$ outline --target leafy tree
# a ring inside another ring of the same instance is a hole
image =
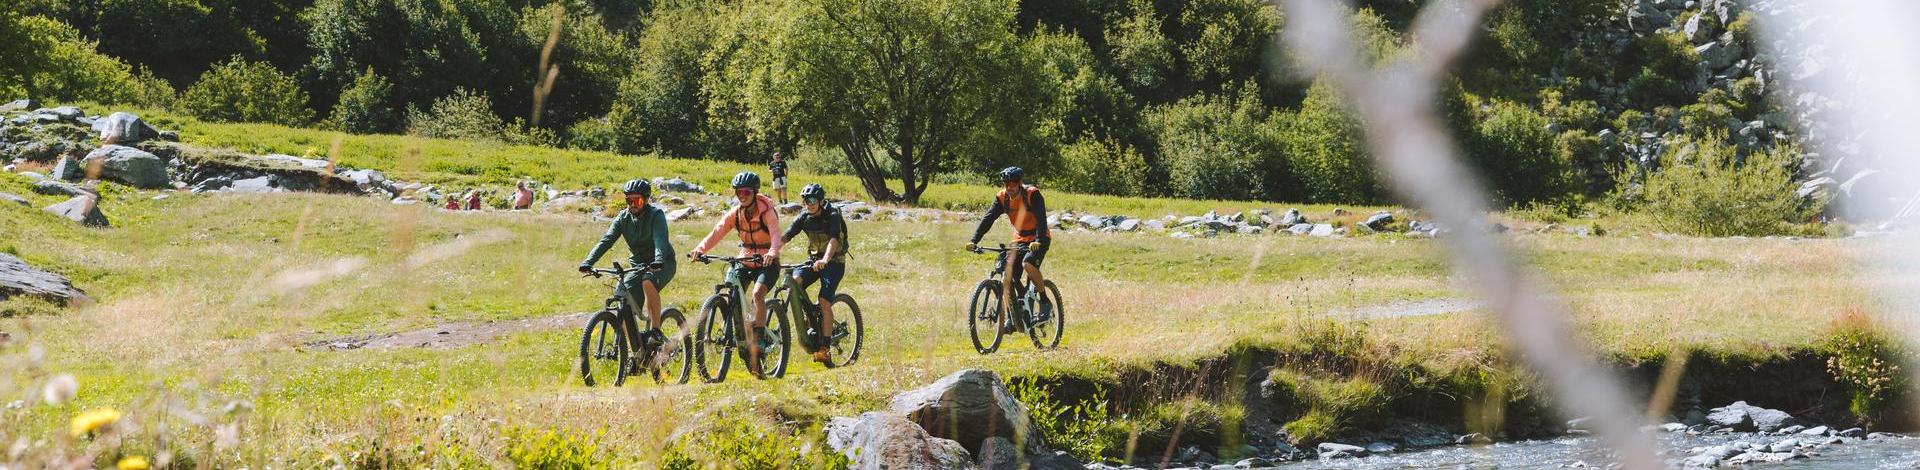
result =
[[[1555,136],[1549,128],[1549,121],[1546,117],[1522,104],[1497,99],[1485,100],[1463,93],[1456,112],[1467,113],[1453,121],[1469,123],[1461,141],[1464,157],[1477,171],[1498,201],[1515,206],[1567,196],[1575,190],[1571,163],[1555,150]]]
[[[125,63],[97,52],[94,44],[83,39],[76,30],[56,20],[44,17],[21,15],[18,7],[0,3],[0,90],[1,96],[20,96],[61,100],[92,100],[117,103],[134,102],[145,104],[152,100],[164,100],[163,94],[171,94],[172,90],[142,71],[139,75]]]
[[[1062,148],[1060,170],[1057,177],[1047,179],[1061,189],[1082,193],[1133,196],[1146,195],[1148,190],[1149,168],[1144,156],[1135,149],[1116,142],[1091,138],[1085,138]]]
[[[265,55],[266,43],[250,30],[225,17],[198,0],[105,0],[100,3],[99,23],[93,35],[99,38],[101,51],[153,69],[157,75],[177,83],[187,83],[215,63],[232,56],[261,57]]]
[[[542,52],[555,24],[556,15],[561,17],[558,40],[548,58],[550,66],[559,68],[550,94],[545,97],[541,118],[544,125],[559,126],[606,113],[616,96],[621,80],[634,66],[633,54],[628,47],[624,35],[608,30],[597,17],[585,10],[568,8],[562,3],[554,3],[538,9],[527,8],[520,17],[520,28],[529,48]]]
[[[1154,129],[1160,157],[1166,165],[1172,196],[1205,199],[1283,199],[1293,187],[1276,123],[1270,121],[1270,113],[1258,100],[1258,90],[1246,85],[1238,94],[1223,96],[1197,96],[1148,111],[1148,123]]]
[[[639,39],[635,49],[635,65],[620,82],[606,118],[606,125],[613,130],[605,139],[619,152],[633,154],[656,152],[674,156],[722,158],[735,155],[734,146],[747,139],[744,134],[721,135],[708,125],[708,93],[703,91],[708,75],[721,72],[709,66],[707,56],[722,39],[740,36],[724,19],[718,9],[692,6],[658,11],[652,24]],[[715,56],[712,61],[724,60],[724,56]]]
[[[871,198],[916,203],[933,176],[949,168],[969,150],[983,144],[983,131],[1024,132],[1039,123],[1038,114],[1048,104],[1007,92],[1038,81],[1013,29],[1014,2],[1007,0],[799,0],[774,24],[776,41],[763,41],[761,47],[772,47],[772,59],[735,79],[748,84],[747,102],[758,132],[776,131],[788,125],[801,136],[843,150]],[[883,171],[878,158],[889,158],[898,166],[895,176]],[[896,191],[886,183],[889,176],[898,177],[902,188]]]
[[[392,101],[392,84],[369,68],[363,73],[342,93],[330,119],[330,126],[349,133],[366,134],[392,132],[399,128],[399,116]]]
[[[504,0],[318,0],[305,16],[311,25],[307,35],[313,54],[306,71],[311,89],[322,104],[336,103],[336,94],[368,67],[382,71],[392,80],[395,101],[409,105],[424,105],[459,88],[487,94],[497,114],[524,115],[529,112],[538,51],[531,48],[519,28],[519,14]]]
[[[1180,15],[1180,29],[1187,36],[1179,39],[1181,52],[1186,61],[1186,71],[1191,79],[1203,82],[1220,83],[1254,78],[1258,74],[1261,57],[1277,31],[1280,20],[1277,10],[1260,0],[1191,0]]]
[[[281,72],[268,63],[246,61],[236,56],[223,63],[217,64],[182,94],[179,105],[187,113],[205,120],[224,122],[262,122],[302,127],[313,120],[314,114],[308,107],[308,96],[292,76]]]
[[[1143,0],[1132,1],[1134,12],[1113,26],[1106,32],[1110,53],[1110,65],[1122,81],[1135,89],[1153,88],[1162,85],[1175,67],[1174,43],[1159,32],[1161,20],[1155,13],[1150,2]]]
[[[1304,190],[1303,196],[1310,202],[1353,203],[1371,203],[1383,200],[1384,191],[1363,146],[1360,123],[1343,104],[1331,85],[1317,82],[1310,87],[1298,113],[1283,126],[1282,137],[1289,163]]]

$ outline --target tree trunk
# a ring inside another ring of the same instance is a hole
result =
[[[886,185],[886,176],[872,158],[871,147],[862,140],[857,140],[853,143],[842,144],[842,148],[869,197],[876,201],[892,201],[897,195]]]

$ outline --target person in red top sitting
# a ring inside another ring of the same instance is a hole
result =
[[[481,210],[481,198],[479,190],[473,190],[468,193],[466,205],[466,210]]]
[[[765,297],[779,278],[778,254],[784,242],[779,236],[782,232],[777,210],[771,198],[759,193],[760,177],[752,172],[741,172],[732,179],[732,186],[739,203],[723,215],[710,234],[688,254],[697,259],[711,249],[731,231],[738,232],[742,248],[738,257],[762,256],[758,263],[747,263],[727,275],[729,280],[737,280],[744,289],[751,285],[752,298],[750,314],[752,323],[746,334],[748,369],[757,376],[764,374],[760,366],[761,347],[758,338],[766,334],[767,315]]]
[[[458,195],[447,195],[445,199],[446,202],[443,207],[445,210],[454,211],[460,210],[461,207]]]

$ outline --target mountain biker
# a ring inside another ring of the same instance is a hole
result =
[[[704,239],[689,254],[697,260],[715,246],[730,231],[738,232],[741,249],[739,257],[748,258],[759,256],[758,260],[742,263],[740,267],[727,273],[727,278],[738,282],[744,288],[752,284],[752,327],[747,330],[748,369],[758,376],[763,375],[760,365],[760,350],[758,338],[766,334],[765,327],[767,321],[765,299],[766,295],[775,284],[778,268],[778,253],[784,242],[774,234],[781,231],[779,219],[772,200],[759,192],[761,178],[755,173],[748,171],[737,174],[731,182],[738,204],[727,212]]]
[[[787,204],[787,165],[779,151],[775,151],[772,155],[772,160],[769,165],[770,175],[772,179],[773,188],[778,196],[779,204]]]
[[[1044,286],[1045,282],[1040,267],[1050,245],[1051,235],[1046,223],[1047,216],[1043,196],[1038,188],[1023,184],[1024,172],[1019,166],[1005,168],[1000,174],[1004,187],[996,196],[993,204],[982,219],[966,247],[968,251],[978,250],[978,243],[1002,214],[1007,215],[1014,232],[1013,242],[1016,248],[1024,246],[1025,250],[1010,250],[1007,254],[1010,281],[1003,286],[1003,312],[1012,312],[1013,289],[1019,282],[1019,275],[1023,271],[1030,276],[1034,286]],[[1014,325],[1003,316],[1003,331],[1010,331]]]
[[[629,262],[641,271],[621,280],[628,295],[629,308],[637,312],[643,310],[632,303],[643,302],[648,324],[646,332],[629,332],[634,337],[643,339],[649,348],[656,348],[668,339],[660,332],[661,320],[661,302],[660,291],[673,279],[676,269],[673,248],[668,237],[668,228],[664,211],[648,203],[651,196],[651,186],[645,179],[634,179],[625,183],[623,189],[627,206],[614,220],[607,231],[579,267],[581,273],[592,273],[592,267],[611,247],[616,240],[624,238],[630,251]]]
[[[826,203],[824,188],[818,183],[805,186],[799,193],[805,209],[791,224],[781,238],[783,243],[790,241],[803,230],[808,238],[807,250],[812,264],[794,269],[792,275],[803,289],[817,280],[820,284],[818,303],[821,314],[821,337],[831,339],[835,328],[832,311],[832,300],[845,271],[846,245],[846,224],[839,211]],[[827,344],[811,345],[814,360],[830,368],[835,366],[831,362]]]

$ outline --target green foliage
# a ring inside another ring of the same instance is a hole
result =
[[[684,7],[656,12],[659,20],[640,37],[636,50],[635,67],[619,83],[607,117],[613,149],[626,154],[658,153],[672,156],[722,158],[737,156],[731,145],[747,140],[744,134],[721,135],[707,120],[707,94],[702,93],[702,83],[710,72],[703,64],[704,57],[714,46],[716,34],[708,34],[721,25],[712,12],[698,8]]]
[[[430,109],[423,112],[417,109],[410,109],[408,113],[408,133],[426,137],[451,139],[502,140],[506,138],[506,123],[491,112],[491,102],[485,95],[462,88],[435,101]]]
[[[1791,170],[1798,157],[1798,148],[1783,145],[1741,156],[1737,149],[1726,143],[1723,135],[1690,139],[1676,143],[1664,158],[1663,167],[1647,176],[1642,194],[1645,211],[1654,217],[1663,229],[1684,233],[1707,236],[1764,235],[1788,233],[1788,222],[1802,222],[1811,211],[1795,196]]]
[[[823,441],[825,433],[817,428],[794,432],[779,427],[753,421],[751,417],[731,416],[722,413],[715,416],[709,428],[686,435],[669,446],[662,456],[662,468],[675,469],[702,468],[701,463],[739,469],[767,469],[798,468],[845,469],[852,464],[845,456],[830,450]]]
[[[598,17],[585,9],[569,8],[567,4],[556,2],[541,8],[528,8],[522,12],[519,22],[526,44],[536,51],[542,50],[556,25],[555,16],[560,17],[558,41],[548,58],[550,67],[558,67],[559,71],[551,93],[545,97],[540,121],[544,126],[555,127],[606,113],[614,100],[621,81],[635,65],[634,54],[625,35],[607,28]]]
[[[1258,73],[1261,58],[1277,29],[1281,19],[1276,7],[1259,0],[1191,0],[1180,13],[1178,30],[1186,36],[1180,40],[1179,48],[1185,58],[1188,76],[1197,81],[1217,83],[1250,79]]]
[[[1175,46],[1172,41],[1161,34],[1159,27],[1161,23],[1150,3],[1144,0],[1136,0],[1132,3],[1134,12],[1115,25],[1110,26],[1106,34],[1110,57],[1109,62],[1111,69],[1126,84],[1137,89],[1153,88],[1159,86],[1176,65],[1173,55]]]
[[[1309,90],[1299,112],[1293,115],[1282,130],[1281,136],[1292,172],[1299,180],[1302,198],[1314,202],[1360,203],[1376,202],[1383,199],[1384,191],[1363,145],[1360,123],[1344,106],[1332,86],[1324,83],[1315,83]]]
[[[391,133],[399,128],[399,115],[396,111],[392,99],[392,84],[369,68],[354,80],[351,86],[343,91],[329,121],[329,127],[356,134]]]
[[[1145,195],[1148,187],[1149,169],[1147,162],[1141,153],[1134,149],[1113,141],[1093,139],[1084,139],[1063,147],[1059,176],[1046,179],[1052,186],[1074,192],[1131,196]]]
[[[1605,159],[1605,149],[1599,137],[1584,130],[1575,130],[1562,133],[1554,137],[1553,146],[1556,161],[1571,165],[1568,176],[1573,186],[1567,189],[1580,191],[1586,194],[1598,195],[1603,193],[1612,186],[1612,181],[1608,176],[1613,164]]]
[[[1907,392],[1912,377],[1903,370],[1914,360],[1911,352],[1901,346],[1893,335],[1882,329],[1876,328],[1864,313],[1850,310],[1841,314],[1830,327],[1820,347],[1828,351],[1827,372],[1850,390],[1849,411],[1869,424],[1887,419]]]
[[[1106,387],[1097,386],[1091,396],[1074,403],[1063,403],[1056,399],[1053,387],[1034,381],[1021,381],[1010,384],[1010,390],[1021,403],[1026,406],[1032,423],[1046,439],[1048,448],[1063,450],[1081,460],[1093,462],[1101,461],[1124,448],[1130,433],[1120,419],[1111,413]]]
[[[0,96],[29,97],[69,101],[87,100],[112,103],[146,104],[170,101],[171,88],[143,71],[137,72],[121,61],[96,52],[95,44],[86,40],[72,27],[51,18],[22,15],[15,5],[0,4]]]
[[[1521,104],[1497,99],[1484,101],[1464,92],[1459,105],[1466,116],[1453,118],[1456,122],[1464,120],[1471,124],[1460,141],[1464,157],[1474,166],[1497,200],[1511,206],[1560,197],[1573,191],[1571,163],[1555,150],[1555,137],[1550,130],[1548,118]]]
[[[312,55],[306,69],[312,78],[312,91],[318,102],[329,105],[336,101],[333,95],[369,67],[382,73],[394,84],[393,99],[401,105],[423,106],[462,87],[491,97],[498,111],[525,113],[530,108],[538,46],[531,43],[520,28],[518,11],[507,1],[491,0],[317,0],[304,16],[311,25],[306,32]]]
[[[604,458],[596,437],[579,436],[550,429],[538,432],[524,429],[509,429],[504,433],[508,441],[506,456],[514,468],[553,470],[581,470],[614,468]]]
[[[226,62],[217,64],[182,94],[179,104],[180,109],[198,118],[219,122],[261,122],[295,126],[304,125],[312,121],[314,114],[308,107],[308,96],[292,77],[263,62],[251,62],[235,57]]]
[[[1273,194],[1291,189],[1283,145],[1266,108],[1259,103],[1257,91],[1250,86],[1234,97],[1200,96],[1169,105],[1154,108],[1147,112],[1149,125],[1154,130],[1158,153],[1169,174],[1168,188],[1171,194],[1180,197],[1200,199],[1279,199]]]
[[[1690,80],[1699,58],[1687,40],[1677,32],[1669,32],[1642,37],[1633,42],[1624,59],[1627,63],[1640,64],[1640,68],[1625,82],[1625,90],[1630,104],[1637,108],[1645,109],[1663,105],[1676,105],[1691,101],[1681,80]]]
[[[99,38],[101,51],[152,69],[158,75],[176,83],[187,83],[221,60],[235,56],[255,58],[265,56],[266,42],[224,11],[216,11],[210,3],[227,3],[196,0],[106,0],[98,3],[98,23],[93,34]]]

